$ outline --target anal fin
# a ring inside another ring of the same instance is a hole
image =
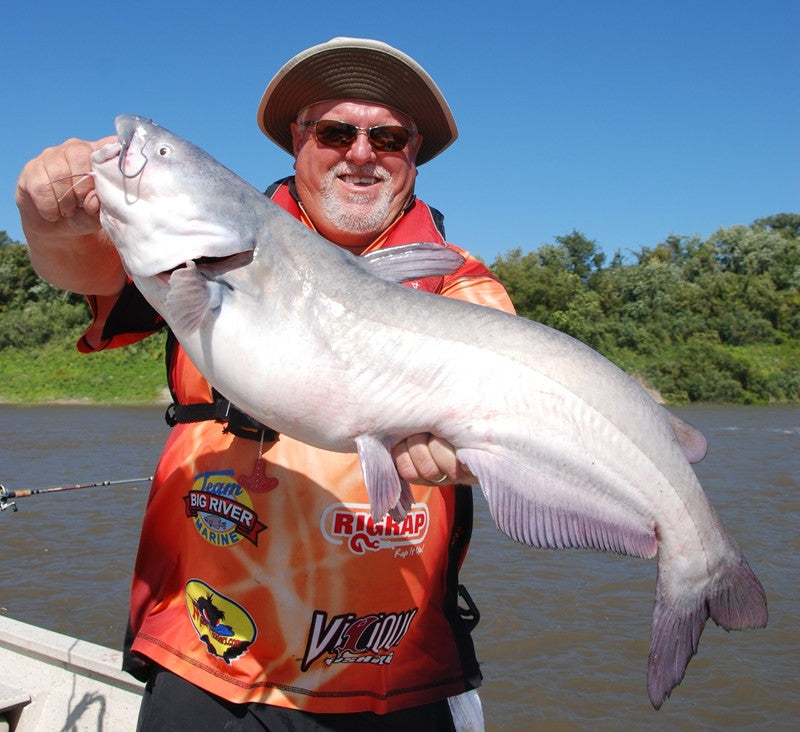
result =
[[[647,558],[656,556],[657,540],[652,522],[646,517],[606,500],[588,490],[580,490],[570,482],[568,474],[555,470],[536,472],[505,458],[477,449],[459,449],[456,456],[478,479],[498,528],[515,541],[538,548],[585,548]]]

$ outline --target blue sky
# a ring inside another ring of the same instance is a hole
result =
[[[710,236],[715,230],[783,211],[800,212],[800,4],[799,0],[703,1],[586,0],[394,3],[272,2],[179,2],[18,2],[2,12],[4,49],[0,88],[5,106],[0,143],[0,227],[14,239],[23,240],[13,196],[17,176],[25,162],[43,148],[71,136],[97,138],[112,132],[113,117],[123,112],[146,116],[200,145],[259,189],[291,171],[291,158],[260,134],[254,119],[263,88],[277,69],[299,50],[339,35],[372,37],[391,43],[416,58],[433,75],[453,108],[462,136],[446,153],[420,169],[417,194],[446,213],[448,239],[489,261],[517,246],[527,252],[577,228],[610,255],[653,246],[672,234]]]

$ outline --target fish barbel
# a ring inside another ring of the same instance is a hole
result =
[[[198,147],[143,118],[123,115],[115,120],[119,141],[93,153],[93,167],[103,226],[118,249],[126,271],[147,300],[163,316],[197,368],[216,389],[254,419],[298,440],[329,450],[358,453],[374,517],[403,516],[412,503],[410,489],[398,475],[389,451],[402,439],[421,432],[434,434],[455,445],[457,457],[478,479],[498,528],[515,540],[538,548],[582,547],[659,560],[648,666],[648,694],[657,709],[683,677],[708,617],[727,630],[762,627],[768,622],[764,589],[708,501],[690,464],[705,455],[705,439],[693,428],[669,413],[618,367],[579,341],[545,326],[504,312],[400,286],[402,281],[454,271],[463,259],[453,249],[436,245],[407,245],[356,257],[318,236]]]

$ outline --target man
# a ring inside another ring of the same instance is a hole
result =
[[[471,532],[471,491],[455,484],[476,482],[456,460],[452,446],[432,435],[412,435],[393,449],[397,469],[413,486],[415,505],[403,523],[371,521],[357,455],[322,452],[256,424],[210,389],[172,337],[168,341],[168,380],[175,402],[167,416],[175,426],[159,462],[145,515],[132,586],[125,668],[148,682],[139,722],[141,729],[445,730],[463,726],[453,715],[465,698],[476,704],[480,674],[469,633],[474,622],[459,603],[458,574]],[[269,83],[258,109],[261,131],[295,157],[295,176],[274,184],[267,194],[306,225],[355,254],[416,241],[444,241],[441,215],[414,196],[416,168],[453,143],[458,133],[449,106],[428,73],[412,59],[388,45],[372,40],[339,38],[308,49],[289,61]],[[19,178],[17,200],[35,269],[53,284],[88,295],[95,319],[78,346],[86,352],[123,345],[146,336],[158,327],[157,317],[128,282],[118,257],[98,224],[99,205],[91,180],[62,180],[88,169],[88,157],[108,139],[92,142],[72,139],[29,162]],[[479,262],[465,253],[466,263],[454,274],[411,282],[410,286],[511,311],[505,290]]]

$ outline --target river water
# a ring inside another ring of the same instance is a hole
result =
[[[476,522],[471,551],[461,577],[483,613],[474,635],[485,680],[481,692],[489,730],[794,730],[800,713],[800,538],[800,407],[692,407],[675,410],[706,433],[710,454],[696,469],[704,488],[765,587],[770,605],[770,623],[766,630],[726,633],[709,622],[684,680],[658,713],[651,708],[646,693],[646,667],[656,563],[582,551],[535,551],[513,543],[495,529],[481,496],[476,496]],[[125,625],[128,585],[148,486],[144,483],[47,494],[18,499],[19,511],[0,514],[0,614],[119,649]],[[13,490],[150,476],[167,433],[162,407],[0,406],[0,483]],[[13,679],[13,669],[0,669],[0,678]]]

